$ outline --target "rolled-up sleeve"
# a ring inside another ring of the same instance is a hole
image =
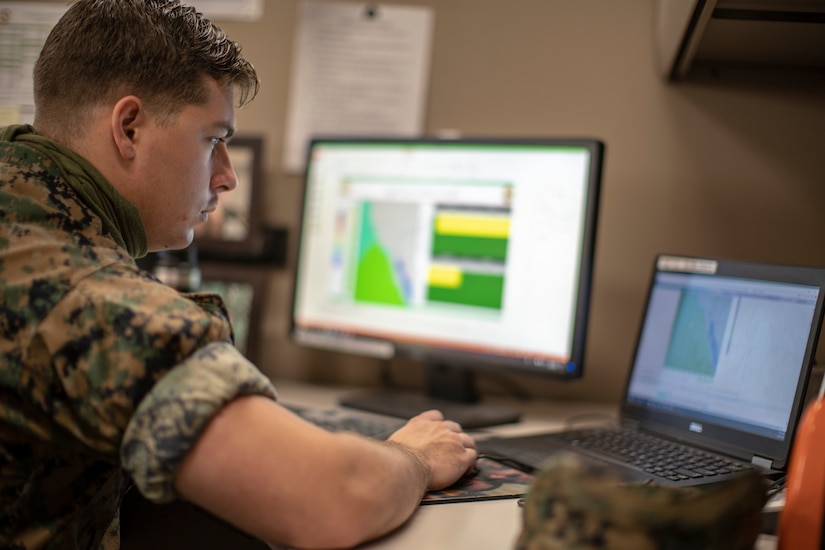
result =
[[[227,343],[215,343],[200,349],[167,373],[143,399],[129,423],[120,448],[121,465],[129,473],[140,492],[149,500],[160,503],[174,500],[177,496],[173,484],[175,475],[182,461],[214,414],[230,401],[239,396],[256,394],[276,399],[276,392],[270,381],[232,345]]]

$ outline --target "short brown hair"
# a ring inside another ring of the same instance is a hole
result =
[[[235,86],[238,91],[237,105],[242,106],[257,95],[259,82],[255,68],[242,56],[241,48],[193,7],[182,5],[179,0],[77,0],[67,11],[50,33],[34,68],[35,127],[46,126],[50,133],[69,139],[82,131],[91,110],[103,102],[117,99],[118,95],[134,94],[143,99],[162,117],[172,116],[184,105],[206,101],[205,77],[210,77],[227,86]]]

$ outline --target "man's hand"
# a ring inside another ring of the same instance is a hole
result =
[[[272,545],[307,548],[349,548],[384,535],[404,523],[417,510],[426,489],[437,490],[451,485],[473,466],[477,455],[473,439],[454,422],[445,421],[441,412],[428,411],[412,419],[385,442],[345,432],[332,433],[311,424],[266,397],[252,395],[235,398],[216,413],[182,463],[175,478],[175,487],[184,498]]]
[[[446,420],[440,411],[430,410],[413,417],[410,421],[389,437],[388,441],[402,445],[418,453],[429,473],[428,490],[439,490],[451,485],[474,466],[477,456],[475,441],[454,421]]]

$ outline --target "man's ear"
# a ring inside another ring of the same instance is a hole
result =
[[[133,159],[136,153],[135,142],[140,126],[145,123],[146,117],[145,107],[139,97],[131,95],[119,99],[112,110],[111,129],[114,142],[122,158],[129,160]]]

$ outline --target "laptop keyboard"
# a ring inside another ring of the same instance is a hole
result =
[[[371,417],[343,410],[330,408],[330,409],[300,406],[289,404],[283,404],[286,408],[311,423],[332,432],[344,431],[357,433],[374,439],[385,440],[395,431],[404,425],[404,421],[390,418]]]
[[[593,450],[623,461],[654,475],[677,481],[728,474],[754,468],[750,464],[729,460],[720,456],[671,442],[629,429],[592,429],[574,430],[557,434],[557,437],[578,448]]]

